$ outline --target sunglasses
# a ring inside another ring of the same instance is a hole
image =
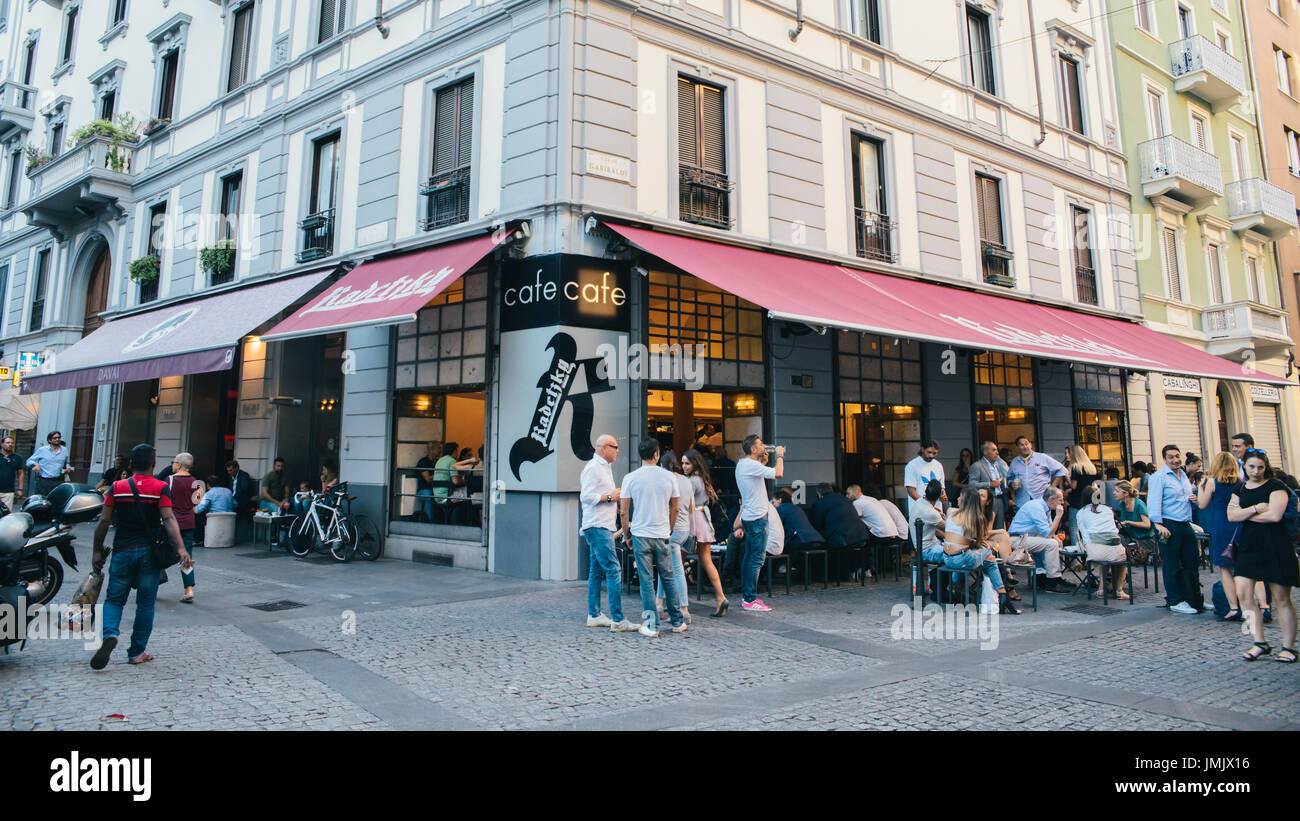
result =
[[[1246,454],[1252,454],[1267,455],[1267,451],[1262,449],[1254,448],[1250,448],[1243,452]]]

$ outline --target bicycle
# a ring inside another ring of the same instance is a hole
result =
[[[350,503],[357,497],[347,495],[347,483],[338,483],[326,493],[314,494],[306,512],[295,517],[289,528],[288,546],[291,553],[301,558],[314,551],[327,552],[339,562],[347,562],[355,555],[370,561],[376,560],[382,552],[382,534],[371,518],[363,514],[351,514]]]

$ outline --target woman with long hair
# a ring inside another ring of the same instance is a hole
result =
[[[1223,621],[1242,621],[1234,574],[1235,560],[1224,556],[1223,552],[1242,526],[1228,520],[1227,512],[1230,500],[1240,483],[1239,467],[1231,453],[1224,451],[1213,456],[1206,471],[1202,475],[1197,486],[1197,506],[1202,512],[1202,526],[1210,534],[1211,564],[1219,570],[1222,587],[1230,608]],[[1267,610],[1266,595],[1261,582],[1256,585],[1256,600]]]
[[[991,558],[992,552],[988,544],[992,529],[979,493],[976,489],[968,487],[961,494],[958,508],[950,510],[944,529],[944,566],[957,570],[969,570],[981,565],[987,577],[998,596],[999,613],[1019,616],[1020,612],[1012,604],[996,564]]]
[[[996,518],[994,499],[989,488],[982,487],[977,489],[990,529],[984,543],[990,550],[995,562],[999,560],[1005,563],[1001,569],[1002,579],[1007,589],[1007,599],[1018,602],[1021,598],[1014,588],[1020,583],[1005,562],[1010,556],[1012,549],[1009,533],[1005,528],[992,528]]]
[[[1244,452],[1243,467],[1247,479],[1234,490],[1228,504],[1227,517],[1230,522],[1242,524],[1235,562],[1235,574],[1239,604],[1248,615],[1247,623],[1253,634],[1254,644],[1242,657],[1249,662],[1273,652],[1265,640],[1262,616],[1252,593],[1256,581],[1266,582],[1269,586],[1282,635],[1282,647],[1275,661],[1296,663],[1297,614],[1291,599],[1291,589],[1300,585],[1300,569],[1291,536],[1283,519],[1291,499],[1289,489],[1275,477],[1266,452],[1251,447]]]
[[[1092,504],[1096,490],[1094,484],[1101,480],[1101,475],[1080,445],[1074,444],[1067,449],[1068,458],[1066,466],[1070,471],[1070,488],[1066,498],[1068,506],[1068,532],[1071,544],[1082,545],[1083,543],[1077,532],[1077,519],[1079,511]]]
[[[671,524],[669,550],[676,589],[676,603],[687,623],[692,621],[688,611],[689,591],[685,577],[683,555],[691,540],[690,519],[694,510],[693,493],[689,479],[685,476],[677,456],[673,451],[664,451],[660,457],[659,466],[670,472],[678,486],[679,498],[676,520]],[[666,617],[664,605],[664,588],[661,578],[657,591],[657,603],[661,619]]]
[[[717,495],[712,482],[708,463],[698,449],[687,449],[681,459],[681,470],[689,480],[692,488],[692,502],[694,507],[690,521],[690,532],[695,539],[700,566],[714,589],[716,601],[715,617],[724,616],[729,605],[717,570],[712,563],[711,548],[716,541],[716,537],[709,513],[709,506],[717,501]]]
[[[969,448],[961,448],[959,455],[959,460],[955,468],[949,495],[955,497],[959,497],[961,492],[965,489],[969,481],[969,477],[974,458],[973,451]]]

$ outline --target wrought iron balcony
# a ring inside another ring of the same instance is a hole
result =
[[[428,230],[467,221],[469,214],[471,169],[463,168],[430,177],[418,192],[425,197],[425,215],[420,221],[421,230]]]
[[[34,125],[37,90],[34,86],[23,84],[13,80],[0,83],[0,135],[12,129],[29,131]]]
[[[1202,330],[1210,341],[1209,352],[1230,358],[1238,358],[1243,351],[1252,350],[1261,355],[1268,356],[1282,352],[1293,344],[1289,331],[1286,311],[1246,300],[1208,306],[1202,312]]]
[[[1092,267],[1076,266],[1075,270],[1077,299],[1081,303],[1092,305],[1099,305],[1095,271]]]
[[[45,297],[39,297],[33,299],[30,311],[28,329],[30,331],[35,331],[43,328],[43,318],[45,302]]]
[[[1014,288],[1016,284],[1016,280],[1010,272],[1010,262],[1014,254],[1001,243],[981,239],[981,251],[983,278],[985,283]]]
[[[107,137],[94,136],[47,162],[28,170],[27,175],[32,182],[30,194],[23,204],[23,211],[31,223],[49,228],[57,238],[68,228],[105,210],[115,210],[123,216],[125,204],[131,202],[133,179],[131,172],[132,144],[119,145]]]
[[[1168,135],[1138,144],[1140,175],[1143,196],[1151,198],[1167,195],[1184,201],[1196,207],[1202,207],[1223,194],[1222,174],[1219,159],[1214,155],[1180,139]]]
[[[1180,92],[1192,93],[1210,103],[1215,112],[1234,105],[1244,97],[1247,87],[1245,72],[1242,63],[1201,35],[1196,35],[1169,45],[1172,73],[1175,78],[1175,89]]]
[[[730,193],[735,186],[726,175],[682,164],[679,168],[679,216],[682,221],[730,230],[735,223],[730,210]]]
[[[1298,227],[1295,198],[1291,192],[1257,177],[1228,183],[1225,193],[1229,218],[1235,231],[1253,230],[1274,239],[1285,237]]]
[[[309,215],[299,222],[299,226],[302,233],[302,249],[297,252],[297,262],[304,262],[322,258],[332,255],[334,248],[334,209],[331,208]]]
[[[886,215],[858,208],[855,212],[856,254],[866,259],[892,263],[896,263],[898,259],[894,237],[896,223]]]

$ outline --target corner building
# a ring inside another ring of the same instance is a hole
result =
[[[295,482],[334,460],[364,509],[386,524],[387,554],[532,578],[574,579],[586,571],[578,539],[577,475],[597,433],[613,432],[622,444],[616,480],[636,465],[635,442],[649,434],[679,452],[702,436],[734,458],[749,432],[789,448],[784,483],[859,483],[903,499],[902,469],[924,438],[938,438],[949,473],[960,449],[991,438],[1008,450],[1021,432],[1054,456],[1077,440],[1105,467],[1150,457],[1152,419],[1143,381],[1149,373],[1233,380],[1232,366],[1147,330],[1128,217],[1132,206],[1104,3],[1008,3],[535,2],[387,2],[311,0],[238,0],[155,9],[130,0],[120,32],[104,4],[14,4],[4,33],[6,92],[0,138],[51,146],[102,112],[110,85],[114,108],[154,122],[136,142],[93,137],[18,175],[14,205],[0,213],[0,260],[9,260],[3,346],[55,355],[26,388],[41,395],[41,430],[89,418],[94,435],[88,471],[140,438],[156,440],[162,457],[187,448],[207,467],[232,454],[255,476],[284,454]],[[416,465],[431,440],[485,452],[485,470],[466,474],[466,499],[420,495]],[[692,345],[699,362],[640,356],[648,345]],[[132,262],[155,256],[159,278],[133,282]],[[77,5],[70,60],[54,45]],[[37,31],[32,72],[25,65],[30,31]]]

